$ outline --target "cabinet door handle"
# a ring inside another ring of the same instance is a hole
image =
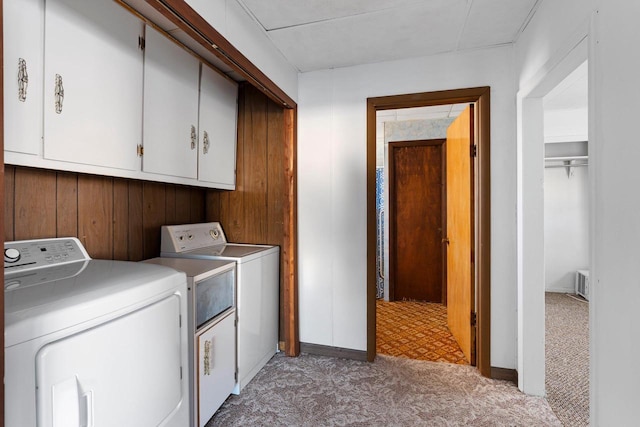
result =
[[[64,90],[62,78],[59,74],[56,74],[55,79],[55,89],[54,93],[55,105],[55,110],[57,114],[61,114],[63,108],[64,94]]]
[[[18,65],[18,98],[20,102],[25,102],[27,97],[28,77],[27,66],[26,62],[23,58],[19,58]]]
[[[209,150],[210,143],[209,138],[207,131],[204,131],[203,134],[203,154],[207,154]]]
[[[196,129],[194,125],[191,125],[191,148],[193,151],[196,147],[197,136]]]
[[[205,340],[204,347],[204,375],[210,375],[211,373],[211,348],[212,342],[209,340]]]

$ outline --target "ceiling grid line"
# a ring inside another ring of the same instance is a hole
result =
[[[512,45],[536,12],[541,0],[307,0],[303,2],[299,0],[236,0],[289,62],[301,72],[338,68],[447,53],[499,47]]]

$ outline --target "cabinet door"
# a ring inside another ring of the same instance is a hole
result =
[[[199,122],[200,136],[200,147],[198,173],[198,180],[209,182],[220,188],[229,189],[235,189],[237,126],[237,84],[226,79],[203,64],[201,77]]]
[[[4,63],[4,150],[39,155],[41,146],[42,132],[43,75],[44,35],[44,0],[3,0],[3,13],[4,43],[3,47]]]
[[[102,0],[47,0],[45,16],[45,52],[44,157],[48,159],[131,170],[139,170],[140,164],[136,149],[141,140],[142,130],[141,118],[142,98],[143,54],[138,45],[143,26],[140,21],[116,3]]]
[[[198,426],[204,426],[231,393],[235,385],[236,337],[234,322],[235,318],[235,310],[223,319],[199,334],[198,339],[197,383],[198,409]]]
[[[199,63],[197,59],[150,27],[147,26],[145,40],[143,146],[144,144],[143,169],[146,172],[196,179],[197,175],[197,138]]]

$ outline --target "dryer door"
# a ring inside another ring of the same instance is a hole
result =
[[[173,295],[158,302],[76,334],[43,346],[36,356],[37,412],[39,426],[63,427],[88,426],[137,426],[186,425],[188,421],[188,411],[179,411],[180,405],[184,406],[187,399],[182,392],[182,362],[180,322],[180,298]],[[187,419],[180,422],[167,422],[178,412],[187,413]]]

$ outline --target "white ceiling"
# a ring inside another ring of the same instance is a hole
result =
[[[540,0],[267,0],[237,0],[262,28],[288,61],[301,72],[401,59],[513,43],[535,12]]]

